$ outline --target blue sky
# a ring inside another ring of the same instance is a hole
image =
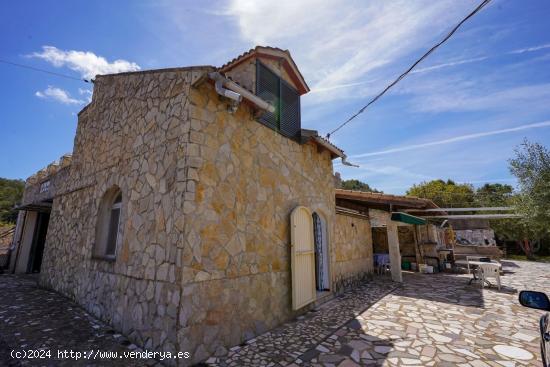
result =
[[[0,7],[0,58],[78,77],[88,77],[94,74],[193,65],[220,65],[256,44],[276,46],[290,50],[312,90],[302,101],[302,126],[325,134],[347,118],[383,88],[477,5],[477,1],[384,1],[336,0],[332,1],[294,0],[265,1],[235,0],[226,2],[142,1],[41,1],[4,2]],[[334,166],[346,178],[358,178],[387,193],[402,193],[414,183],[437,178],[447,178],[479,185],[485,182],[515,183],[507,168],[507,161],[524,138],[550,146],[550,24],[547,19],[550,3],[544,0],[516,1],[493,0],[491,4],[467,23],[452,39],[432,55],[394,89],[332,138],[360,168]],[[78,111],[88,102],[92,88],[90,84],[0,64],[0,177],[25,178],[72,149]]]

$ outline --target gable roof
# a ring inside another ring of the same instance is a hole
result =
[[[302,95],[310,91],[310,90],[305,80],[291,56],[289,51],[274,47],[256,46],[256,47],[247,51],[221,66],[218,71],[222,73],[226,72],[245,61],[251,58],[255,57],[273,59],[280,61],[283,67],[297,87],[300,95]]]

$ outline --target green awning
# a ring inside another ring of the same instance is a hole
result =
[[[405,223],[415,225],[421,225],[426,224],[426,220],[422,218],[411,215],[406,213],[398,212],[392,212],[391,216],[391,220]]]

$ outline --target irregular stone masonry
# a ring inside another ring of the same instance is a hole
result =
[[[242,102],[235,114],[228,111],[228,102],[220,98],[210,83],[195,84],[214,68],[208,67],[191,67],[101,76],[96,77],[92,102],[80,114],[71,165],[64,169],[63,185],[57,185],[46,242],[40,284],[65,294],[94,315],[126,334],[136,344],[153,351],[189,351],[194,358],[190,361],[177,361],[181,364],[197,363],[213,354],[224,355],[229,348],[275,327],[307,310],[292,311],[289,243],[290,237],[289,216],[293,208],[302,204],[323,216],[327,224],[328,239],[334,238],[335,214],[333,176],[331,154],[311,143],[302,144],[287,138],[257,122],[252,108]],[[122,237],[114,262],[93,257],[100,204],[106,192],[117,186],[122,194],[120,222]],[[361,259],[349,257],[354,248],[346,248],[347,255],[341,256],[338,277],[332,273],[334,288],[362,279],[369,270],[363,266],[373,260],[365,250]],[[330,269],[335,269],[336,245],[329,240]],[[367,250],[369,242],[360,242]]]
[[[357,285],[363,283],[373,272],[373,257],[372,234],[370,223],[368,219],[355,216],[349,216],[338,213],[335,218],[333,245],[335,248],[335,256],[333,270],[333,290],[338,293],[343,290]]]

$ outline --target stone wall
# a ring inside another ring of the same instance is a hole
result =
[[[256,58],[251,58],[247,60],[242,62],[225,73],[226,76],[235,81],[240,85],[251,92],[255,94],[256,92]]]
[[[301,204],[323,215],[328,224],[329,238],[333,238],[335,215],[331,156],[311,143],[301,145],[254,121],[250,107],[243,103],[235,114],[228,113],[228,104],[218,96],[209,82],[195,88],[190,85],[212,68],[175,69],[101,76],[96,79],[92,103],[80,113],[71,167],[64,185],[54,200],[40,280],[40,284],[66,294],[94,314],[130,336],[132,341],[151,350],[191,352],[192,359],[177,361],[184,365],[197,362],[213,354],[224,354],[228,348],[288,320],[296,314],[291,311],[289,215],[293,208]],[[103,195],[115,185],[122,191],[122,239],[114,262],[92,258],[99,206]],[[331,259],[335,258],[335,245],[331,244]]]
[[[209,85],[203,85],[191,110],[191,143],[196,145],[198,166],[189,175],[195,179],[194,196],[187,202],[193,215],[186,218],[186,242],[190,253],[184,253],[182,281],[184,297],[188,297],[189,302],[183,302],[180,309],[181,339],[201,356],[223,353],[226,348],[267,330],[294,316],[291,305],[290,250],[290,213],[296,206],[303,205],[323,215],[328,224],[329,238],[332,238],[332,225],[334,221],[334,194],[331,155],[311,144],[300,144],[279,134],[251,118],[251,112],[242,105],[234,115],[227,114],[227,107]]]
[[[373,247],[371,229],[370,223],[367,217],[350,216],[338,213],[336,217],[332,240],[336,255],[332,270],[333,268],[333,290],[338,292],[364,279],[373,272]]]
[[[57,195],[60,190],[63,190],[65,183],[69,176],[69,170],[70,166],[56,166],[60,167],[53,172],[48,173],[46,169],[40,171],[40,175],[31,176],[32,179],[28,179],[26,182],[24,193],[22,198],[21,205],[31,204],[51,200]],[[48,190],[41,192],[41,185],[48,180],[49,184]]]
[[[398,235],[401,257],[406,256],[408,260],[414,261],[416,254],[414,231],[414,226],[398,226]]]
[[[377,227],[372,229],[373,245],[373,252],[376,253],[388,253],[389,249],[388,245],[387,230],[385,227]]]
[[[114,76],[101,76],[96,79],[92,103],[80,113],[71,167],[63,189],[54,200],[40,279],[40,283],[68,295],[91,312],[129,335],[132,341],[151,350],[174,351],[181,348],[177,340],[178,316],[181,297],[182,260],[184,256],[184,202],[191,185],[187,180],[189,167],[194,164],[189,159],[191,122],[189,112],[191,84],[206,68],[183,68],[163,71],[121,74]],[[92,258],[99,203],[106,191],[115,185],[122,190],[122,242],[115,262]]]

